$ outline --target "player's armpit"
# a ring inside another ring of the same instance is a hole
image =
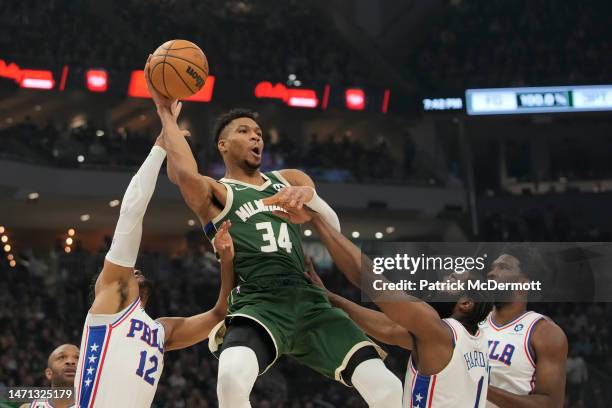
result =
[[[139,295],[138,283],[134,276],[134,268],[129,268],[115,264],[107,259],[105,259],[103,268],[99,275],[95,285],[95,298],[88,313],[97,314],[111,314],[116,313],[126,306],[133,302]]]
[[[535,326],[531,341],[536,355],[535,390],[529,395],[517,395],[490,385],[487,399],[501,408],[560,408],[564,406],[566,374],[566,364],[568,345],[566,336],[560,327],[550,320],[544,319]]]

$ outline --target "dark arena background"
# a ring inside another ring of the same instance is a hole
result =
[[[421,0],[387,1],[353,0],[312,1],[232,0],[52,0],[44,1],[2,0],[0,12],[0,229],[3,251],[0,260],[0,389],[15,386],[48,386],[44,373],[50,351],[61,343],[79,344],[93,277],[99,272],[116,224],[123,192],[160,132],[160,122],[146,88],[142,71],[148,54],[168,39],[183,38],[197,43],[207,55],[211,74],[202,90],[185,102],[179,125],[191,132],[190,144],[201,173],[219,179],[225,171],[212,134],[215,117],[236,106],[254,109],[265,134],[264,169],[299,168],[312,175],[319,193],[338,212],[344,234],[360,245],[381,241],[610,242],[612,229],[612,6],[609,0]],[[165,165],[145,218],[138,266],[155,282],[155,293],[147,307],[150,316],[187,316],[208,310],[217,299],[220,267],[199,224],[165,174]],[[611,303],[557,303],[529,305],[552,318],[566,333],[569,345],[565,407],[612,407]],[[285,357],[257,381],[251,396],[253,408],[366,407],[357,391],[327,379]],[[154,407],[217,407],[216,378],[218,362],[205,343],[165,355],[165,366],[154,401]],[[314,231],[303,227],[304,246],[329,288],[359,302],[361,294],[336,270]],[[409,353],[385,346],[390,355],[385,364],[403,380]]]

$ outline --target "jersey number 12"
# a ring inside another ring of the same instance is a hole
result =
[[[278,251],[279,247],[285,249],[287,253],[290,253],[292,248],[292,244],[289,237],[288,228],[286,223],[281,223],[278,236],[278,240],[275,236],[271,222],[260,222],[255,225],[257,230],[264,230],[262,240],[268,243],[260,248],[262,252],[270,253]]]

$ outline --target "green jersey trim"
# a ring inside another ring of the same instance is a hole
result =
[[[271,180],[268,176],[263,173],[261,173],[262,177],[266,180],[262,185],[256,185],[237,180],[232,179],[228,178],[223,178],[218,181],[220,181],[226,183],[239,184],[239,185],[252,188],[258,191],[263,191],[271,184]]]
[[[280,172],[281,171],[274,170],[276,171],[272,171],[272,175],[273,173],[281,182],[287,186],[291,186],[291,183],[288,182]]]
[[[233,191],[231,187],[222,182],[221,184],[226,188],[227,192],[226,197],[226,201],[225,205],[223,209],[217,216],[212,219],[213,224],[217,224],[227,215],[231,208],[233,203]]]

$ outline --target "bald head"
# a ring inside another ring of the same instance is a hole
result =
[[[76,372],[76,367],[79,356],[79,349],[76,345],[70,344],[62,344],[52,351],[48,358],[47,367],[45,370],[45,376],[51,383],[51,387],[69,387],[73,385]]]

